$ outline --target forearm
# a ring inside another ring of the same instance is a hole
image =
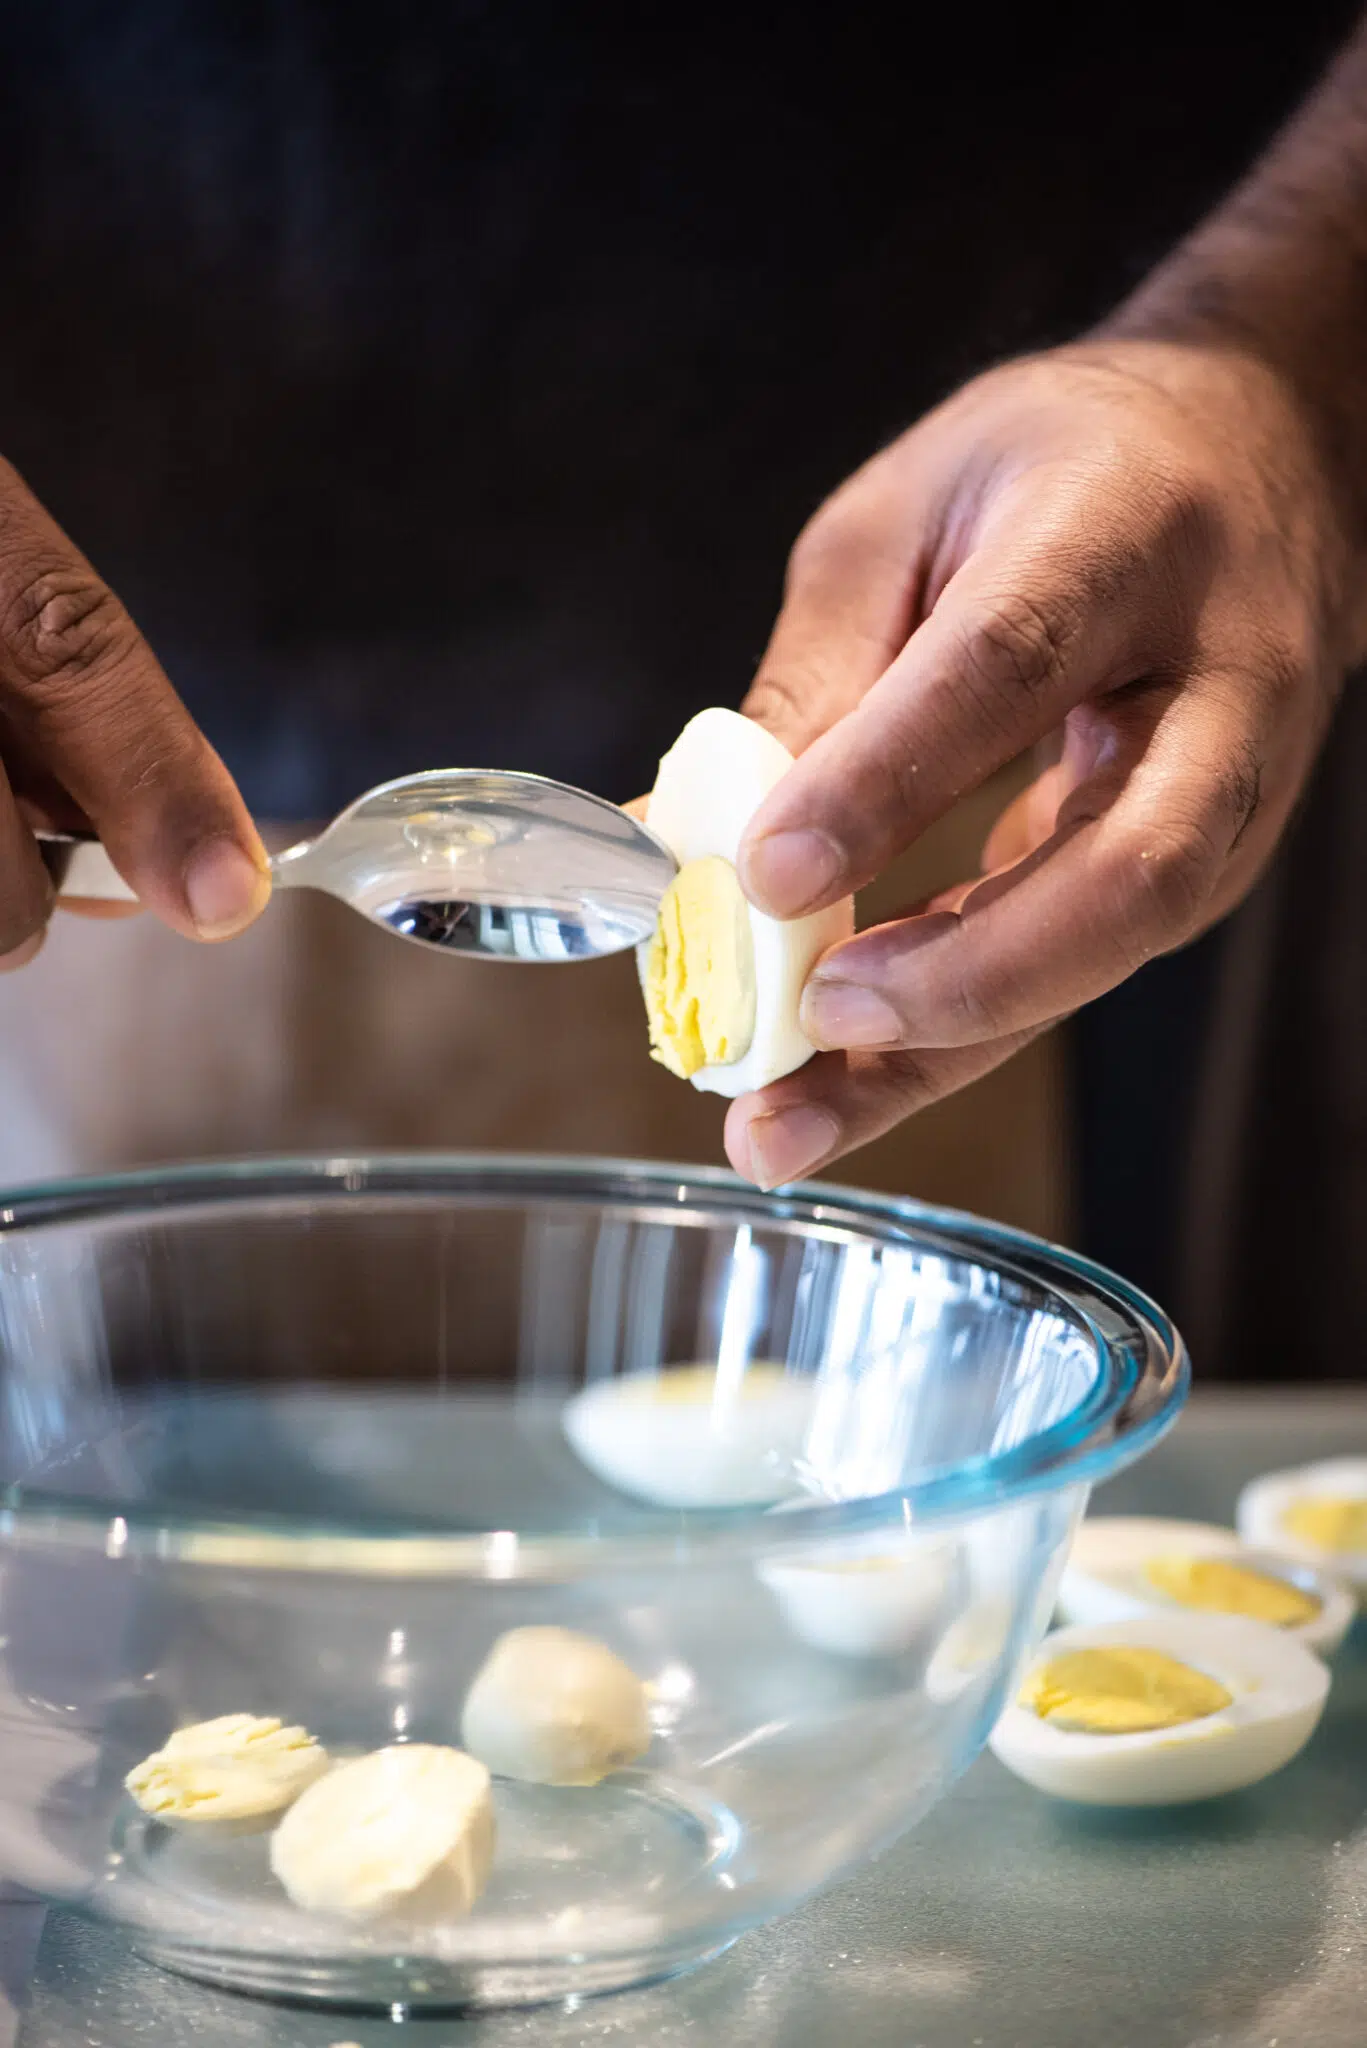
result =
[[[1206,344],[1251,358],[1275,374],[1300,408],[1335,500],[1354,579],[1367,572],[1367,27],[1364,23],[1318,89],[1230,198],[1161,266],[1105,326],[1107,336]]]

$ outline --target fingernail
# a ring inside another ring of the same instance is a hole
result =
[[[839,1124],[828,1111],[809,1105],[799,1105],[785,1110],[766,1113],[753,1118],[746,1129],[752,1177],[765,1191],[802,1177],[837,1148],[840,1136]]]
[[[199,937],[212,941],[232,936],[252,922],[269,896],[269,879],[235,840],[220,836],[201,845],[190,858],[183,877],[188,907]]]
[[[0,975],[17,970],[29,964],[42,950],[47,935],[45,927],[34,933],[8,952],[0,956]]]
[[[836,886],[847,869],[841,849],[826,833],[813,829],[780,831],[759,839],[743,851],[740,876],[747,894],[757,907],[775,916],[796,916]]]
[[[887,1001],[871,989],[850,982],[816,979],[808,984],[801,1005],[801,1026],[812,1043],[824,1049],[883,1047],[899,1044],[903,1035],[902,1020]]]

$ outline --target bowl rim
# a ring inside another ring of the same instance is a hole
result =
[[[534,1192],[544,1199],[616,1200],[677,1215],[699,1202],[754,1223],[786,1222],[856,1230],[878,1242],[914,1242],[985,1264],[1049,1293],[1093,1341],[1099,1366],[1091,1386],[1070,1412],[1017,1443],[878,1494],[841,1502],[803,1501],[779,1516],[767,1508],[680,1511],[638,1531],[578,1528],[525,1535],[507,1529],[443,1534],[250,1514],[204,1516],[13,1485],[0,1493],[0,1540],[191,1564],[348,1575],[557,1580],[725,1551],[773,1553],[900,1523],[920,1532],[1003,1508],[1033,1496],[1098,1483],[1138,1459],[1175,1424],[1190,1386],[1190,1364],[1183,1340],[1160,1306],[1098,1262],[1031,1233],[949,1207],[831,1182],[799,1182],[766,1193],[727,1169],[686,1162],[520,1152],[375,1150],[355,1153],[239,1156],[53,1180],[0,1192],[0,1239],[107,1216],[292,1196],[343,1200],[385,1193],[453,1195],[476,1183],[492,1198]]]

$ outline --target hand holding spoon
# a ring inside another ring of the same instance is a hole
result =
[[[644,825],[604,799],[537,775],[466,769],[427,771],[380,785],[350,804],[322,833],[279,854],[271,863],[273,886],[323,889],[399,937],[472,957],[516,961],[562,961],[602,957],[638,944],[654,930],[660,899],[676,871],[674,858]],[[61,898],[131,903],[137,899],[92,836],[39,832],[39,845]]]

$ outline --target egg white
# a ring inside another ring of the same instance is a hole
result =
[[[847,1657],[869,1657],[902,1655],[929,1633],[942,1612],[950,1585],[952,1557],[948,1546],[893,1533],[833,1541],[759,1563],[758,1573],[777,1600],[788,1628],[800,1641],[830,1654]]]
[[[753,814],[793,764],[793,758],[774,734],[739,713],[715,706],[694,716],[661,761],[645,820],[682,866],[701,858],[718,857],[735,866],[742,837]],[[803,1066],[815,1052],[799,1023],[800,998],[810,970],[822,953],[854,932],[853,900],[849,898],[810,916],[779,922],[748,906],[756,982],[755,1024],[750,1046],[738,1062],[705,1066],[691,1077],[694,1088],[732,1098],[764,1086]],[[649,945],[638,948],[638,967],[645,983]]]
[[[596,1476],[621,1491],[658,1506],[697,1508],[770,1505],[800,1491],[793,1471],[804,1446],[815,1393],[815,1380],[756,1362],[748,1368],[744,1384],[733,1392],[705,1386],[694,1399],[664,1398],[666,1385],[679,1367],[603,1380],[586,1387],[566,1405],[561,1424],[572,1449]]]
[[[1093,1626],[1065,1628],[1045,1639],[1027,1668],[1023,1684],[1037,1667],[1066,1652],[1117,1645],[1154,1649],[1210,1676],[1232,1693],[1231,1704],[1219,1712],[1179,1726],[1128,1734],[1092,1734],[1053,1726],[1016,1698],[1005,1711],[989,1739],[993,1754],[1015,1774],[1044,1792],[1076,1803],[1123,1807],[1181,1804],[1215,1797],[1257,1783],[1288,1763],[1306,1745],[1320,1718],[1330,1684],[1328,1668],[1311,1650],[1264,1624],[1221,1615],[1154,1615]]]
[[[1153,1613],[1192,1614],[1199,1612],[1170,1599],[1144,1576],[1147,1561],[1160,1556],[1222,1557],[1268,1576],[1284,1578],[1320,1600],[1320,1612],[1305,1623],[1275,1631],[1327,1656],[1340,1646],[1354,1618],[1357,1605],[1351,1593],[1327,1573],[1289,1560],[1285,1545],[1253,1548],[1241,1541],[1235,1531],[1217,1525],[1139,1516],[1099,1516],[1085,1520],[1075,1536],[1059,1587],[1058,1612],[1065,1623],[1086,1625]]]
[[[1324,1568],[1367,1594],[1367,1552],[1350,1553],[1329,1550],[1300,1538],[1285,1528],[1282,1518],[1293,1503],[1310,1496],[1367,1498],[1367,1458],[1346,1457],[1264,1474],[1245,1486],[1236,1507],[1236,1523],[1243,1541]]]
[[[635,1671],[600,1639],[558,1626],[534,1625],[511,1629],[498,1638],[471,1684],[462,1712],[461,1737],[464,1750],[497,1777],[560,1787],[589,1788],[642,1757],[652,1742],[648,1690]]]
[[[927,1663],[924,1682],[927,1698],[938,1704],[949,1703],[989,1673],[994,1673],[1008,1646],[1014,1621],[1011,1605],[1004,1597],[989,1596],[968,1607],[947,1629]]]

